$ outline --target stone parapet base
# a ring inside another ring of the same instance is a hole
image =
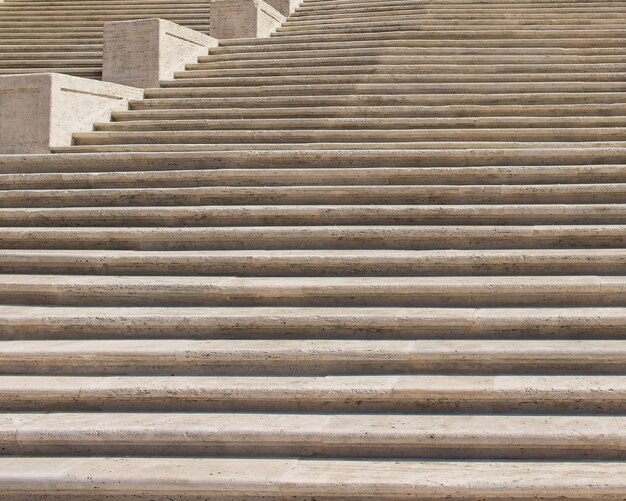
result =
[[[52,148],[71,145],[73,132],[92,130],[94,122],[110,120],[110,112],[128,109],[128,99],[140,99],[143,95],[142,89],[55,73],[41,73],[37,74],[1,76],[0,82],[0,154],[37,153],[49,153]]]
[[[161,80],[171,79],[176,71],[184,70],[186,63],[195,61],[198,56],[208,54],[208,48],[217,46],[218,40],[204,34],[162,19],[149,19],[104,23],[103,72],[103,80],[141,88],[158,87]]]
[[[267,37],[286,21],[286,17],[270,4],[260,0],[214,0],[211,5],[210,34],[217,39],[250,38],[263,38]]]

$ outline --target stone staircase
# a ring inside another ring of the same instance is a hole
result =
[[[625,499],[626,495],[626,159],[625,1],[306,0],[271,39],[228,40],[182,72],[89,133],[75,134],[75,145],[52,155],[0,156],[0,338],[0,500],[395,499]]]
[[[5,0],[0,5],[0,75],[45,72],[55,72],[90,78],[100,79],[102,75],[102,43],[103,23],[113,21],[121,21],[159,17],[208,34],[210,0],[139,0],[135,1],[121,0]]]

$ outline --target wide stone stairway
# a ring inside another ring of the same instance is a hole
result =
[[[55,72],[90,78],[100,79],[102,75],[102,65],[103,23],[110,21],[123,21],[159,17],[205,33],[209,31],[209,0],[5,0],[0,5],[0,75],[24,73]]]
[[[470,0],[306,0],[271,38],[225,40],[194,64],[90,132],[75,134],[75,144],[50,155],[0,156],[0,438],[0,500],[165,500],[626,499],[626,1]]]

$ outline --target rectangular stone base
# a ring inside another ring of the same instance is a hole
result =
[[[195,62],[198,56],[208,54],[209,47],[216,47],[218,43],[216,39],[193,30],[162,19],[155,18],[149,19],[104,23],[103,71],[103,80],[141,88],[158,87],[160,80],[172,79],[175,72],[184,70],[185,64]]]
[[[128,99],[141,99],[144,93],[141,89],[56,73],[41,73],[40,74],[0,76],[0,154],[35,153],[49,153],[53,147],[72,145],[72,133],[92,130],[94,122],[109,121],[111,112],[128,109]]]
[[[260,38],[269,37],[287,18],[273,7],[262,0],[214,0],[211,5],[210,30],[211,36],[220,39],[247,38]]]

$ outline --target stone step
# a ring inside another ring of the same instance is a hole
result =
[[[280,67],[301,66],[309,67],[318,66],[335,66],[340,67],[350,65],[374,65],[380,68],[380,73],[385,73],[388,66],[398,65],[409,66],[430,65],[457,66],[468,66],[470,71],[472,66],[495,67],[502,65],[509,65],[513,68],[518,67],[522,68],[556,64],[572,66],[572,72],[578,65],[582,65],[582,71],[588,68],[594,68],[596,64],[605,64],[614,63],[613,69],[623,68],[624,55],[542,55],[504,55],[444,54],[438,55],[430,53],[430,49],[424,48],[429,54],[421,55],[404,55],[392,54],[355,56],[348,53],[334,57],[305,55],[304,57],[288,57],[280,58]],[[198,57],[200,64],[188,64],[186,69],[230,69],[239,67],[246,69],[265,66],[267,59],[246,59],[232,58],[227,60],[217,59],[210,55]],[[559,66],[555,72],[562,71]]]
[[[626,214],[626,204],[558,204],[532,205],[528,204],[488,205],[343,205],[263,205],[166,207],[162,206],[136,207],[104,207],[13,209],[0,209],[0,226],[9,227],[34,226],[42,227],[75,226],[143,227],[242,226],[256,225],[260,226],[355,225],[468,225],[577,224],[620,224]]]
[[[60,172],[0,174],[0,185],[5,189],[59,189],[169,187],[228,186],[298,186],[343,185],[358,186],[381,185],[415,185],[476,184],[489,185],[611,183],[626,183],[626,165],[598,165],[580,166],[572,165],[550,166],[451,167],[355,168],[319,168],[315,169],[297,168],[259,168],[184,170],[152,170],[158,165],[150,166],[137,165],[137,171],[87,172]],[[51,213],[48,209],[46,220],[52,222]],[[18,213],[25,214],[26,211],[11,213],[17,218]],[[491,210],[486,206],[480,210],[487,211]],[[603,207],[603,211],[610,211],[609,207]],[[567,206],[557,210],[567,211]],[[29,210],[32,215],[37,211]],[[130,216],[127,210],[125,217]]]
[[[626,306],[626,276],[545,276],[431,277],[233,277],[229,276],[191,277],[64,275],[20,275],[0,274],[0,300],[8,304],[96,306],[299,306],[362,306],[433,307],[592,306]]]
[[[146,497],[155,501],[181,501],[194,494],[198,499],[212,497],[225,500],[299,498],[324,495],[331,498],[391,501],[417,495],[424,499],[440,500],[453,498],[467,500],[479,498],[489,500],[536,497],[540,496],[567,499],[618,498],[625,489],[626,465],[621,462],[536,462],[384,461],[275,459],[120,458],[0,458],[0,478],[7,496],[16,501],[43,499],[54,501],[73,499],[93,501],[105,495],[112,500]],[[34,475],[39,479],[36,485],[30,480]],[[94,494],[93,484],[98,486],[98,494]]]
[[[623,248],[626,244],[626,226],[618,225],[455,226],[335,226],[228,227],[160,228],[96,227],[60,228],[33,227],[27,228],[3,227],[0,236],[0,243],[4,249],[61,249],[164,250],[268,250],[357,249],[424,250],[463,249],[545,249],[588,248]]]
[[[161,80],[161,88],[183,88],[196,87],[209,89],[215,87],[264,86],[350,84],[412,84],[416,83],[433,84],[465,83],[526,82],[530,83],[553,82],[583,82],[587,83],[606,82],[623,82],[626,78],[626,72],[614,72],[615,68],[591,68],[587,71],[578,67],[566,68],[574,71],[569,73],[545,72],[531,68],[511,68],[510,74],[507,67],[471,68],[469,72],[457,73],[459,67],[396,67],[386,74],[371,73],[361,66],[353,68],[348,67],[337,70],[325,66],[316,74],[316,68],[295,69],[283,75],[276,75],[277,70],[270,70],[259,72],[266,75],[249,76],[246,72],[239,76],[222,77],[214,70],[187,71],[175,74],[176,80]],[[79,60],[73,64],[85,64]],[[552,65],[551,70],[559,70]],[[415,70],[413,74],[411,68]]]
[[[525,375],[539,373],[545,375],[621,375],[626,367],[626,340],[554,340],[550,341],[526,340],[421,340],[417,341],[363,340],[160,340],[114,340],[0,341],[0,375],[116,376],[281,376],[378,375],[443,374],[484,375],[488,374]],[[621,453],[626,459],[626,446]],[[2,434],[2,422],[0,418],[0,438]]]
[[[615,104],[620,105],[626,104],[626,92],[613,91],[581,92],[551,92],[497,93],[487,94],[481,93],[469,94],[439,93],[427,94],[413,93],[381,94],[358,92],[358,85],[346,85],[342,95],[324,95],[321,87],[337,87],[337,85],[319,86],[319,95],[310,95],[306,86],[293,86],[292,95],[262,95],[253,87],[243,89],[244,93],[259,94],[258,96],[225,97],[211,97],[211,89],[162,89],[161,92],[170,93],[168,97],[161,96],[138,101],[130,100],[130,109],[135,110],[158,109],[243,108],[267,108],[369,106],[481,106],[485,109],[496,106],[555,106],[560,105],[579,106]],[[200,95],[204,93],[206,97],[175,97],[171,94],[182,93],[194,94],[194,90]],[[587,83],[578,85],[594,85],[598,87],[618,85],[620,83]],[[379,85],[377,91],[390,90],[394,85]],[[540,85],[567,85],[559,83],[544,83]],[[261,87],[270,92],[273,87]],[[225,93],[232,91],[225,88]]]
[[[461,408],[468,413],[527,413],[584,414],[609,415],[626,410],[626,377],[613,375],[590,376],[572,375],[565,376],[529,375],[425,375],[291,377],[166,376],[19,376],[0,376],[0,408],[5,412],[22,411],[170,411],[308,412],[383,413],[449,413]]]
[[[354,340],[445,339],[533,339],[544,340],[567,339],[626,339],[626,308],[597,307],[553,308],[543,306],[532,308],[427,308],[265,307],[210,308],[176,307],[122,307],[20,306],[0,305],[0,340],[171,339],[350,339]]]
[[[566,203],[589,204],[622,204],[626,203],[626,183],[599,183],[593,184],[494,185],[464,185],[338,186],[317,186],[239,187],[219,186],[176,188],[131,188],[44,190],[5,190],[0,192],[0,206],[6,208],[45,207],[147,206],[202,205],[288,205],[405,204],[410,205],[467,204],[562,204]]]
[[[135,102],[134,109],[127,111],[113,111],[112,116],[113,120],[109,126],[116,127],[115,122],[131,121],[166,120],[170,123],[181,120],[227,120],[231,122],[240,122],[242,118],[252,126],[260,120],[268,125],[288,120],[295,123],[293,116],[297,116],[300,123],[307,123],[313,119],[337,119],[348,120],[389,119],[399,118],[417,120],[422,119],[436,124],[436,120],[447,119],[448,123],[457,120],[466,120],[487,121],[489,116],[494,121],[516,120],[523,121],[531,119],[541,123],[543,119],[580,120],[590,116],[589,120],[615,119],[620,120],[626,112],[626,103],[596,104],[526,105],[503,105],[483,106],[479,105],[419,106],[386,105],[378,106],[321,106],[291,107],[285,106],[274,108],[204,108],[156,109],[139,107]],[[324,127],[332,122],[325,120]]]
[[[47,17],[42,19],[40,13],[30,17],[23,16],[21,12],[18,19],[4,20],[7,18],[0,18],[0,28],[10,30],[20,28],[30,28],[35,31],[44,30],[54,31],[59,30],[89,29],[94,28],[101,30],[104,22],[126,20],[145,19],[147,14],[118,15],[114,13],[102,16],[98,16],[89,14],[84,14],[76,20],[64,15],[55,15],[51,13]],[[205,14],[200,11],[191,13],[176,12],[169,16],[166,12],[156,11],[152,13],[152,17],[165,15],[173,22],[207,26],[208,22],[201,23],[199,18]],[[614,22],[609,20],[607,24]],[[590,19],[589,23],[593,23]]]
[[[266,45],[300,44],[300,48],[304,50],[303,43],[330,42],[336,47],[338,43],[349,42],[367,42],[374,44],[381,40],[413,40],[421,43],[425,40],[437,40],[441,46],[449,40],[463,41],[472,45],[478,42],[487,41],[495,45],[503,46],[500,40],[504,38],[517,44],[519,40],[532,40],[534,44],[545,45],[547,40],[553,46],[558,45],[561,39],[568,39],[575,38],[580,46],[596,46],[596,39],[614,39],[623,40],[626,36],[626,30],[620,29],[604,30],[600,29],[556,30],[479,30],[475,31],[443,30],[398,30],[374,33],[365,32],[345,33],[319,33],[294,35],[284,34],[263,39],[262,43]],[[251,45],[250,39],[231,39],[220,43],[230,46],[242,46]]]
[[[330,23],[335,24],[339,21],[349,23],[408,19],[421,20],[425,24],[431,21],[450,21],[469,26],[488,19],[506,22],[516,21],[537,24],[552,24],[559,21],[572,22],[577,21],[583,23],[587,22],[614,21],[616,16],[626,12],[626,8],[615,7],[609,10],[605,9],[560,9],[550,11],[551,17],[547,17],[545,11],[524,9],[521,17],[521,10],[503,11],[483,9],[464,10],[462,19],[458,11],[437,11],[425,8],[417,11],[412,7],[405,6],[404,10],[399,8],[380,10],[368,9],[352,12],[334,11],[330,13],[319,12],[316,14],[297,11],[282,26],[314,26],[318,24],[323,25]]]
[[[488,276],[513,275],[615,275],[624,271],[626,264],[626,252],[622,249],[573,249],[563,250],[540,249],[536,250],[497,250],[469,251],[453,250],[431,251],[379,251],[365,250],[343,251],[331,250],[283,251],[188,251],[184,252],[114,251],[0,250],[0,266],[3,273],[12,273],[118,275],[171,275],[274,276],[328,276]]]
[[[172,413],[31,413],[5,415],[0,421],[0,446],[5,454],[22,455],[89,456],[213,456],[369,458],[512,459],[623,460],[626,456],[624,441],[625,418],[602,416],[546,416],[450,415],[427,416],[413,415],[349,415],[201,413],[176,414]]]
[[[5,65],[9,61],[17,60],[33,62],[55,60],[61,61],[72,60],[82,60],[89,59],[101,61],[102,55],[101,51],[54,51],[55,47],[51,47],[49,52],[29,51],[25,51],[23,52],[16,48],[14,48],[14,52],[7,52],[0,47],[0,50],[2,61]]]
[[[89,58],[75,57],[73,55],[67,58],[49,59],[35,59],[23,58],[20,60],[0,60],[0,69],[12,69],[20,71],[25,70],[37,70],[41,72],[48,68],[61,67],[91,67],[97,69],[102,63],[101,57],[95,58]]]
[[[100,78],[102,73],[100,67],[92,66],[94,67],[85,67],[64,66],[56,68],[6,68],[0,69],[0,75],[6,75],[23,74],[47,72],[58,73],[66,73],[85,78]]]
[[[535,24],[522,21],[500,22],[467,23],[442,20],[428,24],[428,29],[440,36],[442,32],[454,32],[453,38],[464,37],[465,33],[472,37],[481,37],[480,33],[490,34],[496,31],[510,29],[519,33],[525,30],[537,35],[543,31],[552,33],[557,32],[561,34],[570,31],[576,34],[578,30],[591,31],[598,31],[602,34],[613,31],[622,31],[626,25],[619,21],[604,21],[597,23],[577,21],[571,24],[557,18],[553,23],[549,22],[539,24]],[[392,21],[337,23],[318,23],[312,26],[294,26],[286,25],[278,27],[272,35],[276,36],[310,36],[318,34],[331,34],[344,35],[360,33],[387,33],[412,31],[423,26],[425,21],[418,19],[410,20]],[[47,30],[48,26],[42,26],[33,30]],[[12,26],[7,28],[13,30],[22,28]]]
[[[511,127],[505,128],[448,129],[436,128],[319,129],[227,130],[195,130],[99,131],[73,133],[73,145],[174,144],[242,144],[247,145],[276,143],[281,144],[331,143],[374,144],[379,142],[387,144],[386,148],[403,148],[403,143],[408,143],[407,148],[447,148],[454,149],[454,143],[461,143],[459,147],[471,147],[473,142],[486,143],[486,147],[491,147],[488,142],[493,142],[495,147],[502,147],[505,142],[528,143],[536,142],[542,146],[549,146],[550,142],[566,145],[556,147],[567,147],[574,143],[605,143],[616,142],[615,146],[623,146],[626,135],[626,127],[584,127],[520,128]]]
[[[90,67],[83,67],[85,68],[70,66],[63,66],[56,68],[6,68],[0,69],[0,75],[26,74],[33,73],[49,72],[56,73],[66,73],[86,78],[101,78],[101,68],[96,66]]]
[[[495,50],[502,49],[557,49],[570,50],[615,49],[624,44],[621,37],[614,38],[598,36],[592,39],[571,37],[549,38],[484,39],[444,39],[384,38],[378,37],[374,40],[363,39],[342,41],[340,46],[345,49],[366,48],[386,48],[390,47],[432,49],[432,48],[465,49],[486,48]],[[330,41],[320,40],[301,42],[293,41],[288,43],[282,38],[271,37],[260,39],[222,39],[218,47],[211,49],[211,54],[230,54],[256,52],[289,51],[302,51],[328,49],[337,49],[337,43]]]
[[[89,172],[162,171],[174,169],[203,169],[276,168],[341,168],[358,166],[370,168],[387,167],[486,167],[503,166],[512,167],[545,165],[543,166],[622,164],[626,148],[598,144],[591,147],[570,144],[557,148],[561,143],[534,143],[524,144],[508,143],[496,149],[492,143],[488,149],[478,143],[473,144],[471,149],[407,149],[412,143],[403,143],[403,149],[389,149],[385,143],[369,144],[370,149],[347,149],[345,144],[333,145],[333,149],[312,149],[311,145],[302,145],[296,158],[291,150],[280,150],[274,145],[266,149],[258,147],[238,150],[230,145],[228,150],[210,151],[210,145],[202,145],[199,151],[193,151],[193,145],[184,145],[181,151],[145,151],[97,153],[93,154],[79,153],[28,155],[0,155],[0,173],[71,172]],[[103,149],[112,147],[89,146],[72,148]],[[161,149],[172,149],[171,145]]]
[[[549,128],[601,128],[605,130],[610,127],[621,129],[626,125],[626,119],[621,116],[561,116],[555,117],[521,116],[463,117],[437,118],[433,117],[405,118],[396,117],[338,118],[314,118],[310,117],[261,119],[257,118],[237,119],[189,119],[164,117],[157,120],[150,119],[144,120],[127,113],[123,116],[138,119],[95,123],[94,131],[165,131],[234,130],[283,130],[316,129],[321,130],[414,129],[441,130],[443,136],[450,130],[460,130],[508,128],[520,129],[524,128],[545,130]]]
[[[510,67],[512,72],[530,71],[543,69],[555,73],[589,72],[594,70],[615,71],[619,72],[624,67],[622,55],[581,56],[555,55],[494,55],[490,56],[476,55],[375,55],[354,56],[347,54],[338,57],[314,56],[280,58],[280,65],[275,69],[285,70],[299,68],[318,68],[332,73],[332,68],[345,69],[362,67],[375,69],[382,74],[386,74],[388,70],[399,70],[404,68],[408,71],[433,68],[433,72],[457,68],[458,71],[481,71],[495,73],[498,68]],[[212,55],[199,57],[200,64],[187,64],[187,70],[211,70],[215,76],[219,76],[223,70],[250,70],[254,68],[263,68],[272,58],[270,53],[266,58],[217,60]],[[185,74],[188,72],[178,72],[178,74]],[[556,68],[550,69],[555,64]],[[210,71],[204,71],[208,75]]]
[[[51,57],[56,57],[56,54],[71,53],[76,54],[76,57],[89,57],[84,54],[94,53],[85,51],[95,51],[95,55],[100,56],[102,48],[100,44],[55,44],[53,45],[32,43],[28,45],[20,45],[0,44],[0,53],[7,54],[7,58],[12,54],[18,54],[27,57],[31,57],[31,53],[37,53],[42,54],[42,57],[47,54],[51,54]]]
[[[619,102],[626,94],[626,82],[531,82],[515,83],[497,82],[495,83],[447,83],[425,84],[342,84],[326,85],[322,84],[224,87],[198,88],[154,88],[145,90],[145,99],[184,98],[218,98],[255,97],[260,100],[274,96],[292,96],[296,98],[302,96],[321,96],[321,101],[328,96],[347,95],[351,97],[372,94],[388,94],[421,96],[425,101],[429,98],[436,100],[445,99],[448,104],[455,104],[449,96],[470,99],[482,96],[492,99],[504,98],[518,94],[532,96],[543,95],[548,99],[551,94],[568,96],[580,94],[593,96],[595,94],[608,94]]]
[[[553,154],[560,162],[559,150],[569,151],[580,150],[583,154],[582,158],[597,157],[605,152],[626,150],[626,141],[595,142],[583,143],[579,141],[560,142],[510,141],[491,142],[481,141],[433,142],[367,142],[318,142],[274,143],[270,142],[260,143],[251,142],[243,143],[234,142],[210,143],[152,143],[144,144],[131,142],[121,144],[81,145],[53,148],[54,153],[82,154],[87,153],[98,154],[121,153],[131,152],[136,153],[153,153],[158,155],[168,153],[201,152],[205,154],[214,153],[223,154],[249,152],[292,152],[314,152],[323,151],[336,153],[340,151],[377,152],[433,152],[437,150],[448,153],[461,151],[478,152],[485,158],[496,152],[517,150],[525,151],[534,149],[538,152],[552,149]]]
[[[429,56],[446,56],[450,57],[467,56],[480,56],[489,55],[494,57],[503,56],[552,56],[575,57],[591,57],[622,56],[626,55],[626,50],[618,47],[583,48],[533,47],[444,47],[418,46],[410,47],[387,45],[382,47],[368,46],[339,49],[327,48],[314,48],[303,50],[299,50],[294,47],[290,50],[280,50],[284,47],[264,47],[263,51],[244,48],[233,51],[230,47],[218,47],[209,49],[209,56],[199,56],[198,61],[203,63],[223,61],[262,60],[321,58],[371,57],[412,56],[426,51]]]

